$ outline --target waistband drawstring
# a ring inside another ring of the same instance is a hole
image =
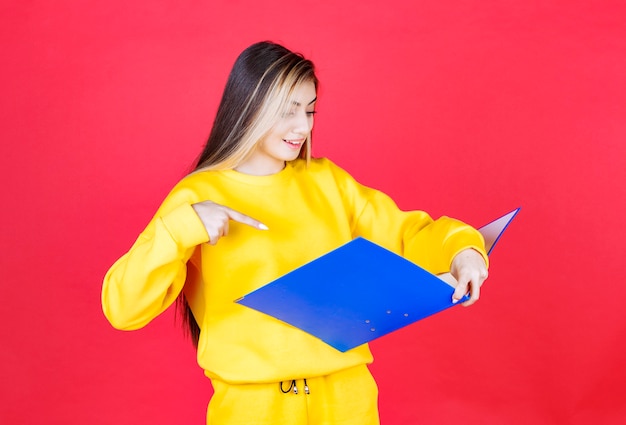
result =
[[[294,394],[298,394],[298,389],[296,385],[296,380],[291,380],[288,388],[285,390],[283,386],[283,381],[281,381],[279,385],[282,393],[286,394],[292,391]],[[310,394],[310,391],[306,379],[304,379],[304,390],[305,394]]]

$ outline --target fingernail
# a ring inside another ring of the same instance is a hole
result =
[[[269,230],[269,228],[264,224],[260,223],[258,226],[259,229],[264,230]]]

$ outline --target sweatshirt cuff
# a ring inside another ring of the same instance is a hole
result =
[[[209,237],[203,224],[195,211],[190,204],[184,204],[165,214],[160,218],[168,232],[180,247],[185,248],[190,248],[209,241]]]
[[[466,249],[473,249],[480,253],[484,260],[488,268],[489,264],[489,259],[485,250],[485,245],[483,236],[476,230],[472,228],[467,228],[456,233],[444,244],[444,258],[449,258],[450,263],[448,265],[449,267],[457,254]]]

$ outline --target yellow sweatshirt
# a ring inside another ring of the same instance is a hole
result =
[[[464,248],[475,248],[486,258],[482,236],[468,225],[446,217],[434,221],[423,211],[402,212],[385,193],[358,184],[350,175],[327,159],[313,159],[308,166],[304,160],[290,161],[282,172],[267,176],[246,175],[233,170],[197,172],[186,177],[176,185],[130,250],[111,267],[104,280],[102,295],[103,311],[113,326],[119,329],[130,330],[143,327],[172,304],[183,288],[201,330],[197,358],[206,375],[231,383],[262,383],[320,376],[373,361],[367,344],[342,353],[309,334],[233,301],[360,235],[408,258],[433,273],[447,272],[454,256]],[[231,221],[228,236],[209,246],[207,232],[191,205],[206,200],[221,204],[253,217],[270,228],[266,231]]]

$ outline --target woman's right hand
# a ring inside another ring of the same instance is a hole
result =
[[[211,201],[204,201],[192,205],[192,207],[197,214],[204,225],[209,237],[209,244],[215,245],[221,237],[226,236],[229,230],[229,221],[233,220],[261,230],[268,230],[267,226],[257,220],[223,205],[217,204]]]

